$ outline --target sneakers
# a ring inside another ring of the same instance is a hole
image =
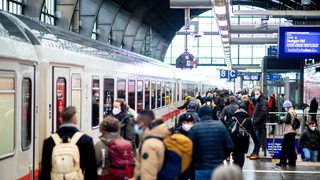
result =
[[[249,160],[256,160],[260,159],[259,155],[255,154],[249,158],[251,159]]]
[[[256,154],[252,153],[248,155],[245,157],[249,158],[254,155]]]

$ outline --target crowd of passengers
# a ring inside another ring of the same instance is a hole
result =
[[[83,135],[77,143],[80,155],[80,165],[84,179],[121,179],[144,180],[160,179],[159,174],[168,163],[167,145],[163,141],[173,134],[181,134],[192,142],[190,146],[183,149],[190,149],[191,155],[180,154],[182,166],[186,166],[186,162],[191,161],[174,179],[186,180],[190,179],[239,180],[243,179],[242,170],[246,157],[252,160],[258,160],[261,143],[262,132],[266,127],[266,121],[284,123],[284,134],[280,161],[275,165],[280,166],[296,166],[296,152],[294,140],[298,130],[292,128],[293,119],[297,116],[293,104],[282,96],[277,102],[275,96],[272,92],[268,98],[259,89],[249,94],[245,89],[235,95],[226,91],[213,90],[209,88],[207,92],[203,97],[197,92],[194,98],[185,94],[183,105],[176,109],[186,109],[180,116],[174,128],[169,129],[161,118],[156,118],[152,110],[143,110],[137,114],[122,99],[116,99],[113,103],[112,115],[107,116],[100,122],[99,129],[101,133],[100,140],[94,145],[91,137]],[[312,118],[308,123],[299,140],[299,146],[305,154],[305,161],[317,161],[318,151],[320,140],[320,134],[317,128],[317,121]],[[55,132],[62,138],[71,138],[78,131],[76,111],[75,107],[69,106],[61,114],[62,126]],[[55,146],[53,139],[50,137],[44,141],[42,155],[40,179],[54,179],[53,162],[51,155]],[[249,138],[233,136],[230,130],[235,123],[242,125],[254,142],[254,150],[248,154]],[[281,118],[272,115],[268,117],[269,112],[276,112],[279,111],[285,112]],[[234,162],[224,166],[224,160],[229,160],[231,155]],[[114,148],[122,155],[115,155]],[[273,126],[270,134],[275,132]],[[319,104],[313,101],[313,106]],[[126,165],[122,165],[125,161]]]

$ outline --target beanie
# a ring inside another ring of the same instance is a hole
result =
[[[287,100],[287,102],[286,100],[283,104],[283,108],[288,108],[292,106],[292,103],[291,102]]]
[[[206,105],[202,107],[199,109],[198,115],[200,118],[204,116],[210,116],[211,118],[213,111],[213,110],[210,106]]]

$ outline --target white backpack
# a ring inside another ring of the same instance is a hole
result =
[[[84,133],[80,132],[76,132],[71,139],[71,141],[69,137],[67,143],[63,143],[62,140],[57,133],[53,134],[52,137],[55,143],[55,145],[52,152],[52,160],[51,179],[54,180],[82,180],[84,179],[82,171],[80,167],[80,155],[78,147],[76,144],[77,142],[81,137]]]

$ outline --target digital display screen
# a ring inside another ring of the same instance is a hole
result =
[[[242,80],[245,81],[259,81],[260,79],[260,75],[254,75],[246,74],[242,76]]]
[[[319,58],[320,56],[320,27],[302,26],[290,26],[286,27],[279,27],[278,40],[278,58]]]

